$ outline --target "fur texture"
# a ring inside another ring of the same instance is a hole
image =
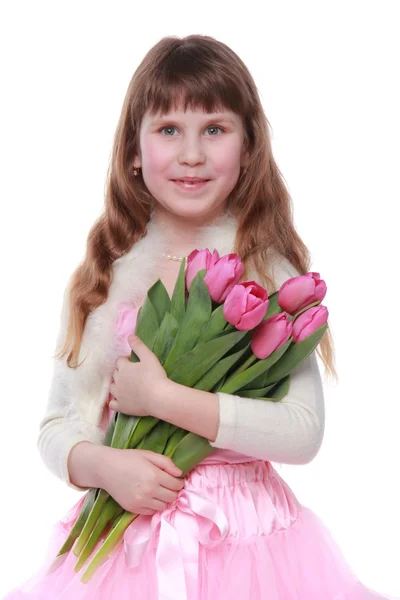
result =
[[[169,238],[164,226],[158,223],[152,218],[149,222],[146,235],[135,244],[128,253],[116,260],[113,265],[113,279],[106,302],[94,310],[89,316],[86,323],[79,356],[79,362],[84,361],[76,370],[70,369],[63,360],[57,360],[50,396],[58,396],[58,400],[64,404],[65,414],[77,413],[82,421],[98,427],[102,414],[102,409],[107,398],[111,375],[116,360],[115,325],[119,307],[123,303],[133,306],[140,306],[144,301],[147,291],[157,279],[165,259],[161,254],[167,252],[170,245]],[[192,248],[208,248],[212,251],[215,247],[222,255],[233,251],[237,225],[232,213],[227,213],[209,225],[199,229]],[[68,322],[68,287],[64,296],[60,329],[57,340],[57,346],[61,343],[65,335]]]
[[[82,364],[76,369],[68,368],[65,359],[55,359],[46,412],[39,426],[38,449],[47,467],[71,487],[80,490],[88,489],[75,486],[69,479],[68,456],[73,446],[83,440],[101,444],[104,438],[103,426],[106,421],[110,382],[116,359],[121,353],[116,324],[122,306],[138,307],[143,303],[147,292],[161,274],[164,258],[162,254],[168,252],[171,246],[167,230],[154,220],[153,214],[145,236],[113,264],[113,278],[106,301],[89,315],[84,332],[78,362]],[[290,391],[281,403],[266,403],[229,394],[219,394],[220,408],[220,422],[217,440],[210,445],[257,458],[292,464],[303,464],[313,458],[321,445],[324,427],[324,409],[322,385],[314,352],[292,375]],[[206,227],[199,229],[192,248],[217,250],[221,256],[234,250],[237,222],[230,212]],[[300,275],[289,261],[277,253],[271,253],[269,260],[270,273],[277,289],[289,278]],[[68,302],[69,288],[67,285],[61,316],[61,322],[57,340],[57,349],[63,341],[68,323]],[[247,279],[257,279],[257,275],[250,271]]]

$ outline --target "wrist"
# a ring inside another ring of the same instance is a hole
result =
[[[67,465],[70,480],[75,486],[83,488],[102,488],[104,483],[104,468],[106,452],[110,449],[103,445],[96,444],[89,441],[83,441],[74,445],[69,453]]]
[[[171,403],[176,395],[176,389],[178,384],[168,378],[162,381],[159,385],[155,387],[153,394],[151,409],[151,416],[152,416],[161,420],[168,420],[168,415],[170,411]]]

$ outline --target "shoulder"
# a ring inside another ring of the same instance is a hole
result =
[[[275,250],[270,252],[269,267],[271,274],[275,284],[276,289],[279,289],[282,284],[287,280],[293,277],[301,276],[301,274],[291,262],[283,255],[277,251]]]

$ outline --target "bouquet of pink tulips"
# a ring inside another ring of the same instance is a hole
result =
[[[178,383],[205,391],[235,393],[239,396],[277,402],[288,393],[291,372],[316,348],[327,328],[328,309],[321,305],[327,289],[324,281],[314,272],[287,280],[278,291],[269,296],[266,289],[254,281],[239,282],[245,268],[236,253],[219,257],[218,251],[194,250],[182,264],[171,300],[160,279],[148,290],[146,300],[139,310],[128,308],[120,315],[118,333],[122,338],[134,333],[156,354],[170,379]],[[75,568],[78,572],[88,558],[96,551],[80,580],[87,582],[120,542],[126,529],[138,515],[125,511],[105,490],[91,489],[87,494],[80,513],[53,566],[57,566],[58,558],[71,550],[78,558]],[[185,475],[215,450],[206,439],[153,417],[135,417],[115,412],[106,433],[104,444],[121,449],[143,448],[169,456]],[[138,357],[132,352],[129,360],[137,363]]]

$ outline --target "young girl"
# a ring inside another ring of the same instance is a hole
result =
[[[156,356],[138,339],[129,338],[130,348],[116,332],[123,307],[139,308],[149,287],[160,277],[171,296],[182,258],[196,248],[238,253],[247,267],[242,280],[255,278],[272,294],[286,279],[309,271],[311,257],[293,225],[290,198],[272,154],[268,125],[254,82],[243,62],[229,47],[208,36],[192,35],[185,38],[165,37],[150,50],[131,79],[116,132],[104,212],[89,233],[86,257],[67,285],[57,343],[62,346],[55,362],[47,410],[40,426],[38,447],[46,466],[69,486],[80,491],[104,488],[127,510],[142,515],[126,530],[123,541],[86,585],[80,581],[83,572],[74,572],[76,556],[71,552],[57,570],[47,575],[48,568],[70,531],[84,501],[84,495],[56,525],[42,569],[26,583],[9,594],[6,599],[141,600],[264,600],[362,600],[384,598],[360,583],[324,525],[312,511],[299,503],[291,489],[273,468],[272,462],[301,465],[311,462],[320,449],[324,433],[324,398],[316,351],[293,372],[289,394],[279,404],[231,395],[193,390],[169,380]],[[145,450],[119,450],[102,445],[107,424],[115,411],[135,415],[154,415],[209,439],[216,452],[181,480],[179,470],[169,458]],[[329,328],[317,351],[329,373],[336,376]],[[140,358],[139,364],[127,360],[131,347]]]

